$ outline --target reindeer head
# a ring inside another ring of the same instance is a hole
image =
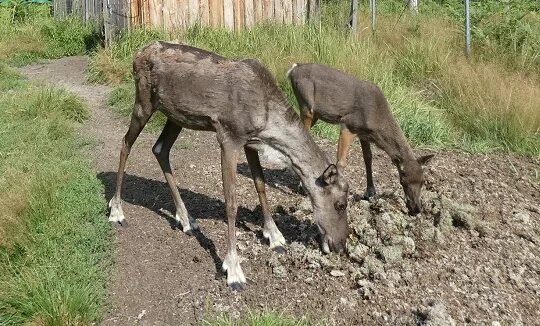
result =
[[[402,185],[405,195],[406,205],[408,209],[409,215],[417,215],[421,210],[421,199],[420,201],[421,191],[424,181],[422,166],[426,165],[435,155],[426,155],[416,159],[403,161],[396,159],[393,161],[397,168],[399,173],[400,183]]]
[[[322,250],[326,253],[333,251],[341,253],[345,248],[346,241],[349,234],[349,230],[346,211],[348,194],[348,184],[335,165],[331,164],[317,180],[316,185],[319,191],[317,195],[313,197],[314,218],[321,234],[322,245]]]

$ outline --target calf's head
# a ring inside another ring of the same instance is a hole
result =
[[[317,180],[318,194],[313,200],[314,218],[321,234],[321,241],[322,250],[326,253],[333,251],[340,253],[344,251],[349,231],[347,216],[347,212],[348,184],[335,165],[331,164]]]
[[[409,215],[417,215],[421,210],[421,191],[424,181],[423,171],[422,166],[426,165],[432,159],[434,155],[427,155],[415,159],[406,161],[394,160],[394,163],[397,167],[399,173],[400,183],[402,185],[405,195],[405,200]]]

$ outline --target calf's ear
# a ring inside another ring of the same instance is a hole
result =
[[[428,155],[422,156],[418,158],[417,157],[417,161],[420,165],[424,166],[428,164],[435,155],[436,154],[432,154]]]

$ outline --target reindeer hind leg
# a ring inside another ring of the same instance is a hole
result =
[[[163,130],[155,144],[152,150],[160,166],[172,194],[176,209],[175,218],[176,221],[181,224],[183,231],[187,234],[191,235],[193,230],[199,229],[195,220],[190,217],[178,190],[172,171],[170,163],[170,151],[182,128],[170,120],[167,120]]]
[[[131,150],[131,148],[154,111],[153,107],[150,101],[145,101],[141,102],[137,97],[134,107],[129,128],[123,139],[118,170],[116,178],[116,191],[109,203],[110,212],[109,217],[109,222],[117,222],[122,225],[126,225],[125,218],[122,207],[121,193],[123,184],[123,180],[125,172],[127,159]]]

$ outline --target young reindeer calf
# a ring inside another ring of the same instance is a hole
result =
[[[133,65],[136,95],[130,126],[123,140],[117,177],[116,191],[109,204],[111,209],[109,221],[122,223],[125,219],[122,208],[121,192],[126,161],[133,144],[152,114],[158,109],[167,116],[167,122],[152,151],[155,155],[172,193],[176,209],[175,217],[187,234],[198,227],[188,214],[176,185],[169,160],[169,153],[182,128],[215,132],[221,149],[221,163],[223,187],[228,227],[228,250],[222,266],[227,273],[227,283],[234,289],[241,289],[246,282],[236,250],[235,224],[237,212],[237,202],[235,188],[237,164],[240,151],[244,149],[259,198],[264,218],[263,235],[270,240],[270,248],[279,249],[286,244],[273,219],[267,202],[263,175],[258,153],[261,146],[268,145],[282,153],[291,161],[293,170],[301,179],[312,202],[314,219],[320,230],[323,251],[343,251],[349,232],[346,212],[348,185],[338,171],[303,128],[300,121],[278,87],[271,73],[256,60],[229,60],[214,53],[182,44],[155,42],[140,50],[135,57]]]
[[[404,190],[408,210],[411,215],[417,215],[421,211],[420,197],[423,180],[422,165],[427,164],[434,155],[429,155],[416,158],[406,138],[392,114],[387,101],[379,87],[369,82],[359,80],[352,76],[324,65],[318,64],[294,64],[287,74],[300,107],[300,111],[305,130],[309,131],[318,119],[333,124],[341,124],[341,129],[337,156],[339,168],[344,169],[347,164],[348,150],[355,136],[359,137],[365,163],[367,178],[367,189],[364,196],[368,198],[374,196],[376,192],[372,175],[372,156],[370,143],[373,143],[386,152],[398,170],[401,184]]]

